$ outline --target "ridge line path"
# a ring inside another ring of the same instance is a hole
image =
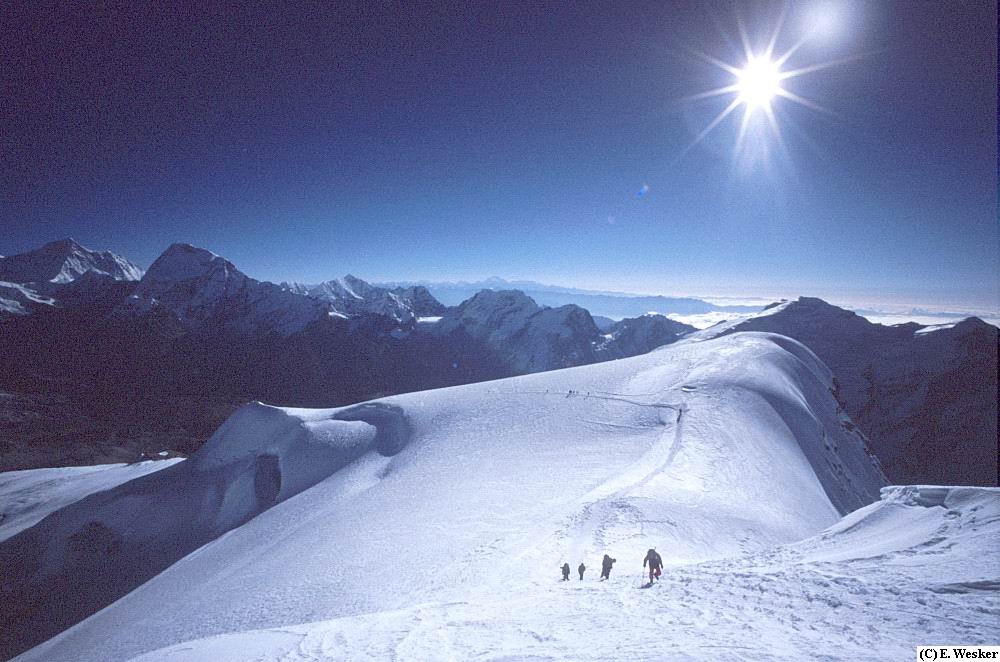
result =
[[[518,395],[548,395],[563,398],[590,398],[676,412],[676,417],[658,414],[659,423],[667,427],[652,446],[621,473],[598,486],[578,499],[576,515],[561,518],[562,525],[555,530],[544,533],[541,538],[523,546],[521,553],[515,555],[515,559],[530,553],[561,534],[572,532],[567,550],[570,558],[584,558],[607,546],[603,538],[604,532],[619,520],[638,513],[638,508],[629,502],[629,494],[642,488],[669,468],[683,444],[684,417],[691,410],[686,402],[644,402],[634,398],[659,397],[660,393],[633,394],[599,391],[522,390],[514,393]],[[643,516],[637,518],[640,528],[637,535],[641,537]],[[620,426],[612,423],[589,421],[594,424]],[[684,395],[689,391],[682,389]]]
[[[607,547],[603,538],[604,531],[623,515],[627,516],[636,507],[629,503],[627,498],[631,493],[640,489],[665,471],[672,463],[683,444],[684,415],[688,412],[687,404],[655,403],[641,403],[621,397],[588,396],[677,411],[676,419],[664,421],[661,414],[660,420],[662,424],[673,428],[673,435],[666,429],[656,443],[634,463],[619,476],[601,485],[579,499],[584,504],[579,515],[573,518],[571,526],[575,530],[569,548],[569,555],[573,558],[582,558],[589,549]]]

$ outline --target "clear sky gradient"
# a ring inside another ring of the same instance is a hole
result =
[[[854,58],[785,82],[788,89],[826,108],[823,113],[779,98],[773,103],[783,148],[757,115],[740,153],[733,155],[741,110],[687,150],[731,96],[686,102],[684,98],[731,82],[732,76],[693,54],[695,50],[741,67],[740,20],[753,47],[762,49],[783,8],[780,3],[717,2],[449,4],[370,2],[291,10],[263,5],[228,12],[208,3],[51,10],[39,3],[11,3],[0,9],[3,100],[0,105],[0,253],[11,255],[68,235],[93,248],[111,248],[146,267],[170,242],[187,241],[225,255],[250,275],[271,280],[317,281],[350,272],[371,280],[476,279],[493,275],[584,287],[658,293],[793,295],[998,307],[996,3],[987,0],[848,2],[813,0],[788,5],[775,53],[787,50],[811,28],[813,11],[833,11],[833,26],[801,45],[784,69]]]

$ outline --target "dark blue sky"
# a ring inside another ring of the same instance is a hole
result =
[[[852,56],[859,58],[787,81],[786,87],[832,111],[826,114],[777,98],[774,107],[784,149],[755,122],[741,158],[733,156],[739,112],[733,114],[699,144],[684,151],[730,97],[683,103],[683,97],[726,84],[731,76],[691,54],[692,48],[740,66],[737,21],[742,17],[753,45],[762,44],[782,5],[714,2],[453,4],[331,3],[319,9],[225,8],[213,3],[74,11],[38,3],[0,9],[4,96],[0,106],[0,254],[16,253],[64,236],[122,253],[145,267],[171,242],[184,241],[210,248],[258,278],[316,281],[350,272],[369,279],[468,279],[496,275],[581,286],[663,293],[810,294],[838,298],[997,305],[996,2],[980,1],[819,2],[790,3],[777,52],[800,40],[813,9],[828,4],[839,16],[835,29],[804,44],[785,65],[786,70]]]

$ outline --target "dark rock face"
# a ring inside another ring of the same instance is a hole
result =
[[[890,480],[899,484],[930,483],[961,485],[997,485],[997,384],[998,328],[972,317],[949,328],[934,329],[915,324],[888,326],[874,324],[853,313],[812,298],[802,298],[769,315],[755,318],[735,326],[731,331],[768,331],[795,338],[809,347],[832,369],[840,386],[838,395],[851,417],[867,435]]]
[[[444,315],[447,309],[442,303],[435,299],[426,287],[422,286],[406,287],[394,288],[391,292],[406,301],[410,302],[413,314],[419,317],[431,317]]]
[[[645,315],[637,318],[622,320],[612,325],[608,330],[611,336],[612,343],[623,356],[630,356],[646,353],[658,347],[675,342],[685,335],[695,330],[695,328],[660,315]]]

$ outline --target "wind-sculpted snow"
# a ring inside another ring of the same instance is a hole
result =
[[[424,659],[423,634],[436,629],[437,606],[424,613],[416,604],[473,600],[480,590],[512,614],[542,586],[549,592],[560,563],[586,561],[592,577],[604,552],[619,559],[611,586],[639,568],[646,548],[657,545],[669,565],[697,563],[765,550],[811,536],[836,522],[840,511],[875,500],[885,479],[865,451],[863,438],[844,424],[827,373],[807,349],[788,339],[757,333],[668,346],[647,355],[583,367],[391,397],[345,409],[311,410],[250,406],[229,420],[197,457],[149,477],[175,484],[156,493],[159,500],[183,499],[190,490],[182,471],[227,477],[215,485],[212,521],[224,514],[227,531],[116,602],[23,656],[23,660],[124,660],[152,650],[211,635],[401,610],[424,622],[407,659]],[[56,526],[87,498],[23,533],[39,532],[27,548],[43,550],[42,535],[59,551],[86,522],[100,520],[105,528],[132,523],[120,502],[96,505],[102,518],[73,516],[74,527]],[[198,525],[204,493],[180,504],[187,521],[156,525],[164,533]],[[340,468],[294,496],[290,493],[326,471],[312,471],[320,446]],[[138,497],[138,482],[113,490],[123,502]],[[85,531],[105,548],[116,544],[106,530]],[[50,595],[38,603],[37,619],[54,606]],[[841,467],[818,476],[815,464]],[[481,630],[469,630],[470,638],[488,643]],[[137,510],[153,520],[147,500]],[[118,572],[119,558],[103,569]],[[262,512],[261,500],[278,502]]]
[[[346,421],[362,421],[375,427],[377,431],[372,446],[378,453],[386,457],[390,457],[399,453],[411,439],[412,430],[402,408],[380,402],[371,402],[344,409],[334,415],[335,420]]]
[[[190,552],[331,475],[371,449],[388,456],[405,446],[408,427],[400,408],[371,403],[342,412],[340,421],[321,412],[302,410],[295,413],[253,402],[235,413],[194,457],[136,480],[101,491],[74,502],[0,544],[0,565],[5,569],[0,584],[0,610],[7,625],[0,634],[0,654],[9,655],[37,643],[112,602]]]

